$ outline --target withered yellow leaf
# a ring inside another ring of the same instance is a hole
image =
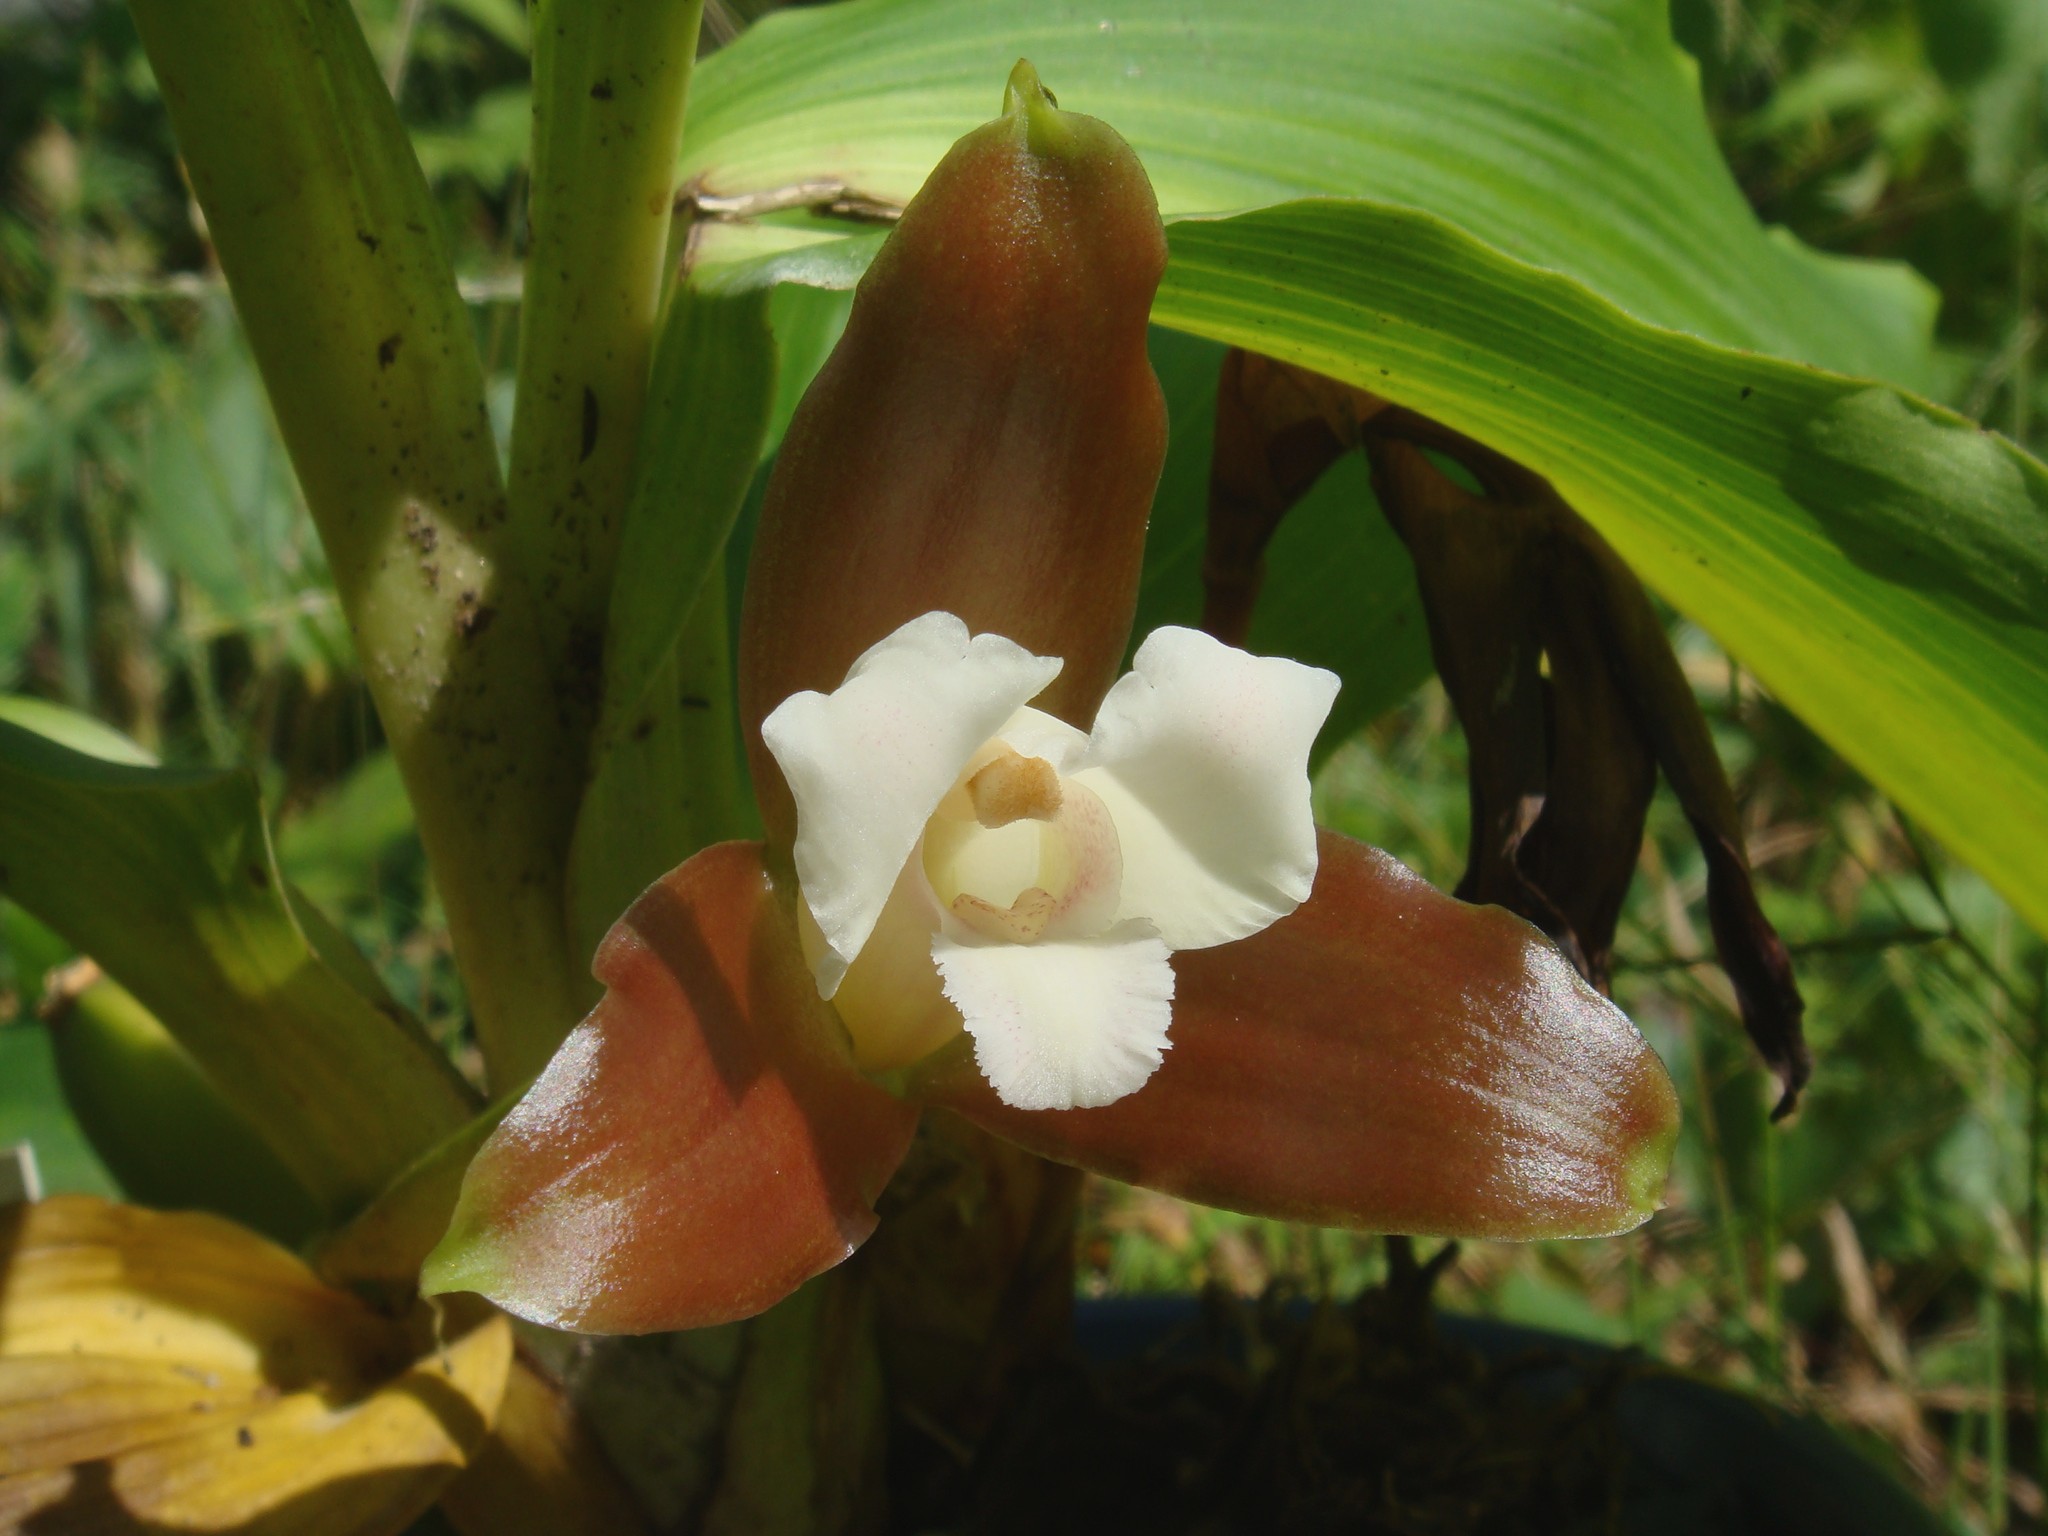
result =
[[[446,1315],[444,1341],[418,1337],[419,1326],[383,1318],[351,1296],[325,1286],[293,1255],[217,1217],[153,1212],[80,1197],[65,1197],[0,1213],[0,1533],[188,1531],[258,1536],[377,1536],[397,1532],[428,1507],[486,1439],[505,1393],[513,1346],[507,1319],[480,1309]]]

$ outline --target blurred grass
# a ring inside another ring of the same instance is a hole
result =
[[[1468,1245],[1439,1291],[1451,1307],[1644,1349],[1825,1411],[1884,1451],[1958,1531],[2038,1527],[2043,1513],[2042,1149],[2048,953],[1976,877],[1944,856],[1697,633],[1680,630],[1679,648],[1743,798],[1766,906],[1798,957],[1819,1070],[1798,1118],[1769,1127],[1770,1086],[1748,1052],[1705,936],[1700,859],[1676,806],[1659,796],[1618,948],[1616,991],[1679,1080],[1687,1117],[1668,1209],[1639,1234],[1598,1244]],[[286,869],[460,1057],[462,1010],[434,893],[262,395],[182,184],[149,73],[118,6],[0,4],[0,688],[55,700],[110,721],[168,761],[246,761],[261,774]],[[1679,0],[1673,15],[1736,176],[1763,216],[1831,249],[1910,260],[1944,292],[1941,338],[1952,403],[2040,448],[2048,394],[2037,369],[2041,90],[2048,24],[2038,0]],[[520,252],[526,112],[523,9],[513,0],[364,0],[365,21],[436,189],[464,277],[502,290]],[[1252,1220],[1098,1182],[1089,1188],[1080,1253],[1082,1289],[1095,1295],[1284,1288],[1349,1296],[1384,1274],[1380,1240]],[[1324,821],[1387,847],[1441,884],[1455,882],[1464,844],[1463,748],[1441,691],[1432,684],[1338,751],[1316,787]],[[67,954],[19,912],[0,912],[0,1144],[34,1139],[52,1188],[110,1187],[63,1111],[34,1014],[43,973]],[[473,310],[499,409],[508,403],[515,306],[492,300]],[[718,5],[710,34],[729,37],[751,7]]]

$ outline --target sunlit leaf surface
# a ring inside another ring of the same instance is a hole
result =
[[[725,196],[824,180],[900,204],[955,139],[996,110],[999,85],[1017,56],[1029,57],[1065,107],[1110,121],[1139,151],[1169,220],[1321,194],[1365,197],[1431,211],[1520,260],[1567,272],[1640,318],[1739,345],[1917,384],[1925,377],[1930,295],[1908,271],[1826,258],[1761,229],[1713,145],[1692,66],[1671,41],[1663,0],[1293,0],[1279,8],[1263,0],[1109,0],[1016,5],[1009,0],[862,0],[774,15],[704,64],[694,90],[684,149],[683,176]]]
[[[125,985],[178,1040],[216,1086],[331,1213],[343,1215],[469,1114],[469,1095],[441,1053],[387,1003],[365,963],[316,913],[289,900],[247,772],[156,768],[89,755],[0,719],[0,891],[49,924]]]
[[[1514,263],[1427,216],[1361,203],[1316,200],[1172,229],[1173,259],[1154,316],[1162,323],[1261,350],[1364,387],[1450,424],[1547,476],[1651,587],[1701,624],[1846,757],[1990,878],[2039,927],[2048,924],[2048,469],[2007,442],[1942,409],[1883,387],[1732,351],[1634,322],[1571,281]]]
[[[161,1214],[73,1195],[0,1215],[0,1529],[234,1531],[252,1536],[373,1536],[400,1531],[429,1505],[486,1437],[502,1397],[512,1360],[510,1328],[502,1317],[449,1319],[444,1340],[425,1339],[321,1284],[290,1254],[217,1217]]]

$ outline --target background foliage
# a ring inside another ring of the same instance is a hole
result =
[[[1703,871],[1677,807],[1660,799],[1621,936],[1617,990],[1679,1079],[1688,1119],[1670,1210],[1639,1234],[1605,1244],[1468,1248],[1442,1287],[1451,1306],[1629,1343],[1824,1409],[1893,1461],[1959,1529],[2004,1530],[2042,1518],[2042,1161],[2048,1042],[2048,952],[1980,878],[1948,857],[1698,632],[1680,625],[1680,649],[1744,799],[1767,906],[1799,957],[1820,1071],[1796,1121],[1768,1128],[1769,1086],[1743,1044],[1720,973],[1704,965]],[[245,764],[258,772],[284,877],[335,918],[462,1065],[468,1055],[444,924],[293,481],[179,171],[153,85],[124,10],[108,4],[0,2],[0,688],[93,712],[170,764]],[[2039,127],[2048,20],[2023,0],[1677,0],[1673,25],[1693,57],[1719,144],[1754,208],[1825,250],[1905,259],[1941,291],[1937,396],[2040,452],[2048,389],[2036,367],[2044,179]],[[503,429],[508,423],[528,108],[523,11],[515,0],[365,0],[361,10],[450,229]],[[1091,1294],[1286,1285],[1349,1293],[1379,1273],[1377,1242],[1236,1218],[1097,1184],[1083,1240],[1083,1284]],[[1435,684],[1416,689],[1333,753],[1318,784],[1324,820],[1389,848],[1444,885],[1461,867],[1465,797],[1461,743]],[[0,1142],[34,1140],[51,1187],[111,1190],[56,1086],[68,1036],[36,1021],[62,947],[16,908],[0,909]],[[1383,539],[1358,465],[1283,530],[1274,560],[1328,565],[1333,542]],[[1217,349],[1162,335],[1157,352],[1177,427],[1205,423]],[[842,301],[784,289],[773,308],[789,371],[830,343]],[[1177,432],[1162,516],[1201,496],[1199,431]],[[1417,636],[1388,627],[1388,675],[1416,675]],[[706,46],[737,34],[745,8],[712,5]]]

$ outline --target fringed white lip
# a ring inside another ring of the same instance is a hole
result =
[[[1307,899],[1318,862],[1307,775],[1308,751],[1338,692],[1334,674],[1284,659],[1253,656],[1191,629],[1156,630],[1104,700],[1089,735],[1026,705],[1062,667],[995,635],[973,636],[953,614],[926,613],[866,651],[832,694],[797,693],[767,717],[762,733],[793,791],[799,816],[794,858],[806,911],[806,950],[823,997],[835,998],[865,1067],[903,1066],[964,1028],[974,1037],[977,1063],[1003,1101],[1023,1109],[1097,1107],[1136,1091],[1160,1064],[1171,1020],[1171,952],[1231,942],[1262,930]]]

